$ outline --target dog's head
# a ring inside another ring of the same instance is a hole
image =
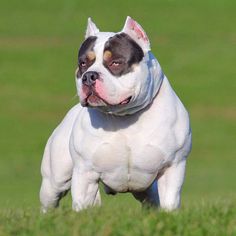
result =
[[[76,82],[78,92],[82,106],[94,107],[104,112],[120,115],[131,114],[143,107],[143,103],[148,104],[152,101],[146,97],[153,97],[153,91],[150,91],[150,86],[156,85],[155,81],[150,81],[150,77],[155,77],[155,67],[160,72],[161,70],[158,63],[150,52],[150,45],[148,37],[140,25],[130,17],[128,17],[121,32],[116,33],[106,32],[101,32],[89,17],[86,33],[85,40],[80,47],[78,55],[78,67],[76,71]],[[151,90],[156,90],[152,88]]]

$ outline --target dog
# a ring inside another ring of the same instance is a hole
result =
[[[41,165],[42,181],[40,192],[41,209],[44,213],[50,208],[57,207],[61,198],[71,189],[72,199],[72,210],[80,211],[89,207],[102,204],[99,188],[99,181],[104,184],[106,193],[111,194],[130,192],[144,205],[153,206],[159,206],[169,212],[180,207],[181,191],[185,175],[186,160],[191,150],[191,131],[188,113],[178,97],[172,89],[157,60],[151,52],[149,39],[141,26],[129,16],[127,18],[122,31],[117,33],[107,32],[101,32],[89,17],[86,31],[85,40],[80,47],[78,55],[78,67],[75,73],[76,86],[80,99],[80,103],[74,106],[67,114],[63,120],[51,135],[46,145]]]

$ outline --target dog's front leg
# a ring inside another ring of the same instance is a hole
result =
[[[158,180],[158,188],[160,199],[160,206],[167,211],[171,211],[176,209],[180,207],[181,195],[181,191],[184,180],[186,160],[185,159],[181,161],[181,162],[173,164],[174,165],[170,166]]]
[[[81,165],[79,169],[76,165],[73,170],[72,181],[71,191],[72,195],[72,202],[73,200],[72,206],[73,210],[78,211],[88,208],[90,206],[100,205],[101,203],[101,199],[98,186],[99,174],[91,170],[85,170]]]

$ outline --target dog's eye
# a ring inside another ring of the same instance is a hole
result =
[[[86,65],[86,62],[80,62],[80,66],[82,67],[86,67],[87,63]]]

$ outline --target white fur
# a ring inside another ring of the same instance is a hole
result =
[[[90,17],[89,16],[88,20],[86,32],[85,37],[85,39],[91,36],[95,36],[98,32],[99,34],[99,30]]]
[[[109,110],[86,108],[78,104],[70,110],[62,122],[53,133],[46,146],[41,168],[43,178],[40,195],[43,213],[49,208],[57,206],[62,193],[71,188],[74,210],[78,211],[101,203],[98,185],[99,181],[103,182],[108,190],[115,192],[132,192],[135,198],[144,203],[148,203],[152,205],[158,205],[167,210],[173,210],[180,206],[181,189],[184,179],[186,159],[191,149],[191,132],[188,113],[177,96],[172,89],[167,79],[163,74],[157,61],[153,59],[153,55],[147,52],[143,60],[132,73],[127,74],[120,78],[115,78],[102,66],[101,61],[104,42],[114,33],[99,33],[95,35],[99,38],[96,42],[95,51],[98,58],[89,70],[99,70],[104,78],[104,86],[109,92],[110,99],[114,100],[127,95],[133,95],[131,103],[124,106]],[[155,86],[145,90],[146,82],[152,73],[151,81]],[[79,95],[80,93],[80,82],[76,81]]]

